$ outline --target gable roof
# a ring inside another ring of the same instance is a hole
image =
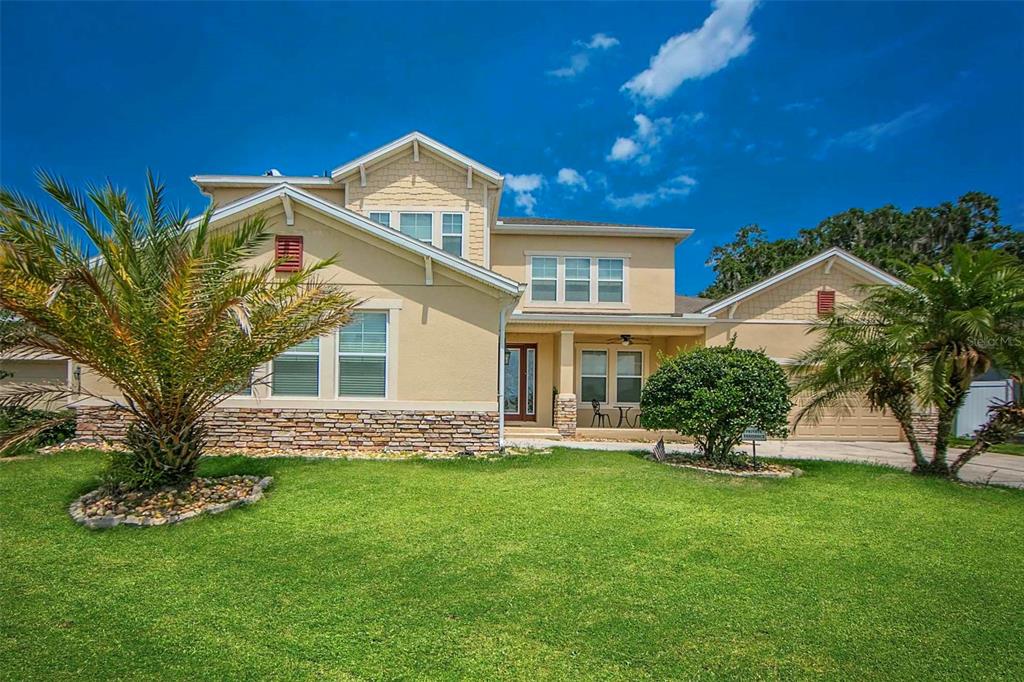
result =
[[[281,183],[228,204],[214,211],[211,217],[211,223],[226,219],[254,208],[266,202],[286,198],[358,229],[364,231],[411,252],[430,259],[435,263],[444,265],[455,271],[509,295],[519,296],[525,286],[509,278],[466,260],[454,256],[433,245],[426,244],[395,229],[384,226],[349,210],[286,183]],[[196,218],[189,222],[194,226],[202,218]]]
[[[358,171],[360,167],[400,152],[415,145],[419,145],[452,162],[470,168],[479,175],[497,184],[502,185],[504,178],[500,173],[421,133],[416,130],[408,134],[332,170],[330,176],[334,180]]]
[[[675,314],[679,315],[691,313],[696,313],[715,301],[713,299],[695,296],[689,296],[675,295]]]
[[[897,286],[905,286],[901,280],[837,247],[833,247],[758,283],[708,306],[699,311],[705,314],[713,314],[811,268],[834,258],[886,284]]]

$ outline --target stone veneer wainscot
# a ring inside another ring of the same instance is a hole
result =
[[[483,453],[498,451],[498,412],[345,410],[282,408],[243,408],[221,407],[210,412],[207,418],[209,447],[223,449],[262,449],[369,452],[373,451],[449,453],[453,454],[462,452]],[[106,439],[115,442],[122,439],[131,417],[127,413],[107,407],[82,407],[77,410],[77,439],[84,441]]]

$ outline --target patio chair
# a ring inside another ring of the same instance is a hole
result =
[[[600,426],[606,426],[610,428],[610,416],[602,412],[601,408],[601,404],[599,400],[595,399],[591,401],[593,411],[593,416],[591,426],[592,428],[596,422],[600,428]]]

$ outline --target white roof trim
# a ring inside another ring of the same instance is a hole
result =
[[[655,227],[633,227],[617,225],[580,225],[564,224],[560,225],[530,224],[508,224],[498,221],[492,231],[496,234],[549,235],[620,236],[674,238],[678,243],[690,237],[694,230],[687,228]]]
[[[714,319],[702,314],[667,315],[649,314],[633,314],[625,313],[621,314],[559,313],[536,313],[514,312],[509,322],[565,324],[563,323],[592,324],[652,325],[675,326],[705,326],[714,321]]]
[[[331,171],[331,178],[336,179],[358,171],[360,167],[369,164],[378,159],[408,146],[412,147],[413,143],[426,148],[451,161],[470,168],[475,172],[497,184],[503,183],[503,176],[496,171],[417,131],[414,131],[406,135],[341,166]]]
[[[383,226],[347,209],[340,207],[291,185],[282,183],[226,205],[214,211],[211,217],[211,223],[220,221],[251,209],[265,202],[287,196],[293,201],[302,204],[359,229],[372,234],[386,241],[433,260],[438,263],[508,294],[518,296],[525,289],[525,285],[475,264],[452,255],[439,248],[426,244],[395,229]],[[202,218],[194,218],[189,225],[194,226]]]
[[[260,176],[238,175],[195,175],[190,178],[193,183],[201,188],[205,186],[230,187],[252,187],[273,186],[284,183],[301,186],[332,186],[333,182],[330,177],[307,176]]]
[[[905,286],[901,280],[837,247],[833,247],[815,256],[739,292],[701,309],[701,313],[709,315],[720,311],[740,301],[760,292],[810,268],[834,258],[842,261],[855,268],[864,272],[886,284],[897,286]]]

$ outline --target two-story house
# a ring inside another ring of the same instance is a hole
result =
[[[308,260],[339,256],[325,277],[361,300],[355,319],[345,328],[294,347],[260,370],[265,379],[246,394],[229,397],[213,416],[213,444],[225,447],[482,451],[498,449],[506,430],[526,427],[555,436],[612,435],[611,431],[587,431],[592,427],[628,428],[637,425],[642,384],[664,355],[702,344],[724,344],[734,335],[741,347],[761,348],[783,364],[809,344],[808,324],[836,304],[857,297],[857,282],[897,282],[891,276],[839,250],[832,250],[719,302],[675,295],[675,253],[692,229],[501,216],[503,175],[416,131],[319,176],[258,175],[197,175],[192,180],[214,203],[213,226],[227,230],[255,212],[266,216],[276,239],[253,262],[284,258],[283,271]],[[899,439],[893,419],[855,405],[849,415],[830,415],[817,425],[802,425],[795,436],[820,438]],[[99,407],[80,410],[80,435],[116,434],[122,424]],[[54,370],[101,392],[103,383],[85,367]]]

